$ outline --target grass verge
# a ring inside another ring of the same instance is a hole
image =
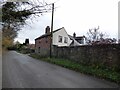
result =
[[[88,66],[77,63],[69,60],[64,59],[52,58],[47,57],[49,58],[41,57],[40,56],[35,54],[31,54],[30,56],[37,59],[52,63],[66,68],[77,71],[78,72],[79,72],[95,76],[100,78],[109,80],[117,83],[120,84],[120,72],[113,71],[108,69],[98,68],[96,68],[92,66]]]

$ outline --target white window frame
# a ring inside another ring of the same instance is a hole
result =
[[[66,37],[64,37],[64,43],[68,43],[68,38]]]
[[[58,42],[62,43],[62,36],[59,35],[58,38]]]

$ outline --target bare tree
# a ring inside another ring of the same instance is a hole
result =
[[[88,33],[87,31],[87,36],[86,40],[87,44],[93,44],[91,43],[98,41],[101,37],[102,39],[104,35],[103,34],[98,32],[99,28],[99,25],[98,28],[91,29],[90,28]]]
[[[99,44],[111,44],[116,43],[117,40],[114,38],[113,39],[109,38],[108,38],[106,34],[99,31],[99,25],[98,28],[90,29],[89,28],[89,32],[87,32],[86,42],[88,45]]]

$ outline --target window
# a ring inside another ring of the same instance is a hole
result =
[[[40,46],[38,49],[38,53],[40,53]]]
[[[62,44],[62,36],[59,36],[58,38],[58,42],[61,42]]]
[[[68,43],[68,38],[66,37],[64,37],[64,43]]]

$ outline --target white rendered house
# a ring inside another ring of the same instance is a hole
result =
[[[53,32],[53,42],[52,40],[53,45],[62,46],[69,46],[70,45],[72,41],[68,35],[64,27],[61,28],[54,31]]]

